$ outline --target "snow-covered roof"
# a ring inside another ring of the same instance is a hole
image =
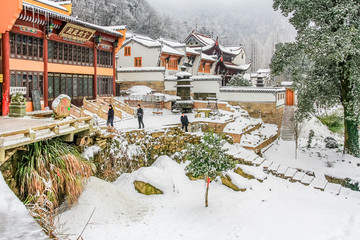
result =
[[[164,97],[164,102],[175,101],[181,99],[181,97],[173,95],[166,94],[160,93],[155,93],[152,95],[157,96]]]
[[[209,55],[202,53],[201,55],[201,59],[204,60],[213,61],[213,62],[217,61],[217,56],[215,55]]]
[[[220,92],[266,92],[270,93],[285,92],[285,88],[281,87],[268,88],[264,87],[243,87],[229,86],[225,86],[227,87],[222,87],[220,88]]]
[[[134,35],[128,39],[123,43],[123,47],[130,43],[130,42],[134,41],[146,47],[151,48],[155,48],[160,47],[163,45],[158,41],[153,39],[147,36],[139,35]]]
[[[104,27],[104,28],[116,31],[121,30],[125,30],[126,29],[126,25],[118,25],[116,26],[110,26]]]
[[[171,54],[174,55],[185,56],[185,53],[183,52],[178,51],[178,50],[173,48],[166,45],[163,45],[162,48],[162,52],[165,53]]]
[[[193,81],[221,81],[222,79],[222,77],[218,75],[199,75],[197,76],[192,76]]]
[[[172,75],[170,76],[168,76],[164,78],[164,81],[176,81],[177,79],[178,78]]]
[[[221,51],[222,51],[229,54],[234,55],[238,55],[240,54],[242,50],[242,46],[231,46],[227,47],[220,45],[219,46]]]
[[[232,69],[240,70],[244,71],[248,70],[251,65],[251,63],[246,64],[242,65],[237,65],[233,63],[229,62],[224,62],[225,67]]]
[[[215,40],[213,39],[209,36],[204,35],[199,33],[197,33],[193,31],[183,42],[186,43],[192,36],[197,39],[200,44],[207,48],[210,48],[215,45]]]
[[[165,72],[165,68],[163,67],[128,67],[124,68],[117,68],[117,72]]]
[[[178,42],[174,40],[166,39],[163,38],[159,38],[158,41],[160,41],[160,42],[173,48],[185,47],[186,45],[183,43]]]
[[[179,72],[174,75],[177,77],[183,77],[187,76],[191,77],[193,75],[187,72],[181,71],[183,72]]]
[[[50,0],[36,0],[34,1],[39,2],[47,5],[53,7],[57,8],[64,11],[68,12],[68,9],[67,9],[61,5],[69,4],[71,3],[70,1],[62,2],[57,2]],[[25,1],[27,0],[23,0]]]
[[[46,8],[40,7],[36,5],[31,4],[27,2],[23,1],[23,7],[25,11],[31,11],[37,14],[43,14],[47,16],[61,20],[66,22],[73,23],[77,25],[89,28],[96,30],[100,32],[106,33],[113,36],[120,38],[124,36],[120,33],[116,31],[109,29],[105,27],[90,23],[79,20],[77,18],[63,14],[50,10]],[[62,8],[65,8],[60,5],[58,5]],[[46,1],[44,0],[39,0],[42,1]]]
[[[197,48],[194,48],[186,47],[186,52],[190,54],[191,56],[191,54],[196,55],[200,55],[200,52],[195,49]]]
[[[155,91],[149,87],[141,85],[136,85],[138,86],[134,86],[128,89],[127,92],[129,92],[130,95],[146,95],[151,93]]]

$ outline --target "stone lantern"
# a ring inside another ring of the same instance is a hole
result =
[[[181,110],[183,112],[191,112],[193,108],[193,100],[191,96],[191,88],[193,87],[192,82],[193,82],[192,78],[192,74],[186,72],[186,67],[182,65],[181,70],[181,71],[176,74],[177,79],[177,83],[176,87],[177,91],[177,96],[181,97],[181,99],[176,101],[176,103],[177,109]]]

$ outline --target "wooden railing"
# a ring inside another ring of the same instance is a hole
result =
[[[107,111],[103,110],[100,106],[97,105],[96,100],[86,100],[86,98],[84,98],[83,101],[83,108],[88,111],[92,113],[97,114],[99,117],[104,119],[107,120]]]
[[[110,103],[107,102],[101,98],[97,98],[96,101],[97,105],[101,107],[104,111],[108,111],[109,107],[108,107]],[[112,104],[114,111],[114,115],[119,118],[122,119],[122,112],[120,111],[118,107],[113,104]]]
[[[117,100],[113,97],[102,97],[101,99],[106,102],[113,105],[113,107],[115,107],[133,116],[135,114],[135,110],[128,105],[122,102]]]
[[[80,118],[88,116],[87,113],[86,115],[83,108],[80,108],[72,104],[71,105],[70,114],[77,118]]]
[[[84,134],[89,135],[93,132],[93,126],[92,117],[88,116],[89,117],[85,117],[68,120],[60,121],[55,123],[47,124],[41,126],[33,127],[28,129],[24,129],[0,133],[0,165],[9,159],[18,149],[18,148],[35,142],[53,138],[58,137],[63,137],[65,141],[73,141],[75,134],[80,132]],[[44,130],[48,130],[51,132],[39,132]],[[83,124],[80,127],[80,123],[85,123]],[[68,127],[62,127],[68,125]]]

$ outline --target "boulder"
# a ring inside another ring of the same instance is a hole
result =
[[[70,116],[71,100],[69,96],[64,94],[61,94],[53,101],[52,106],[54,117],[54,118],[58,119],[61,118],[65,118],[69,116]]]
[[[221,180],[222,184],[234,190],[235,191],[244,191],[247,189],[241,189],[238,187],[233,183],[232,184],[231,178],[227,175],[223,176],[221,176]]]
[[[337,142],[334,138],[330,137],[326,137],[324,140],[326,144],[325,143],[325,147],[331,149],[338,148],[339,146]]]
[[[134,181],[134,186],[137,191],[142,194],[147,195],[163,194],[163,192],[155,187],[148,183],[147,183],[140,181]]]

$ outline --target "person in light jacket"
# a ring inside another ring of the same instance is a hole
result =
[[[186,117],[185,113],[182,113],[181,119],[179,120],[181,120],[182,128],[183,130],[185,127],[185,132],[188,132],[188,128],[189,122],[187,116]]]
[[[143,116],[144,114],[143,109],[142,109],[140,104],[138,104],[137,115],[139,126],[139,130],[141,127],[141,125],[144,129]]]

